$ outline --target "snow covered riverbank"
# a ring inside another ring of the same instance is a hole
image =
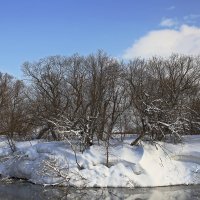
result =
[[[14,177],[26,179],[34,183],[46,185],[72,185],[80,187],[86,186],[87,187],[148,187],[174,185],[185,184],[200,184],[200,136],[185,136],[182,144],[173,145],[175,144],[159,142],[153,145],[147,142],[142,142],[141,145],[132,147],[130,144],[133,138],[126,138],[123,143],[118,140],[113,140],[112,145],[109,149],[109,167],[106,167],[106,148],[102,145],[95,144],[83,153],[77,153],[77,161],[82,169],[78,169],[74,153],[71,149],[69,145],[63,142],[48,142],[40,141],[20,142],[16,143],[17,151],[13,155],[5,139],[0,142],[0,155],[1,159],[0,168],[0,174],[4,177]]]

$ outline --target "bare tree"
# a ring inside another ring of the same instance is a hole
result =
[[[12,148],[14,152],[15,148],[12,138],[16,135],[25,137],[28,132],[31,131],[32,127],[30,120],[30,116],[27,109],[29,105],[28,99],[26,97],[25,92],[26,88],[23,83],[22,81],[14,79],[13,77],[7,74],[0,74],[0,128],[0,134],[2,135],[6,135],[8,138],[9,143]]]
[[[39,139],[46,132],[50,132],[55,139],[58,139],[55,133],[56,127],[50,121],[58,119],[62,116],[66,117],[73,125],[70,130],[81,130],[84,140],[85,148],[91,145],[95,136],[100,140],[106,140],[109,148],[109,140],[114,130],[118,129],[130,131],[127,129],[136,130],[140,133],[139,137],[131,144],[135,144],[146,135],[152,140],[164,140],[169,134],[176,139],[192,130],[198,131],[198,114],[199,74],[199,57],[173,55],[169,58],[161,58],[155,57],[148,60],[136,59],[126,64],[122,63],[111,57],[101,50],[96,53],[85,57],[76,54],[70,57],[60,57],[58,56],[45,58],[33,63],[25,63],[23,69],[30,82],[30,91],[28,95],[30,105],[30,113],[34,113],[32,120],[36,126],[41,128]]]
[[[169,59],[157,58],[153,58],[148,61],[137,59],[129,64],[129,70],[127,74],[127,79],[129,86],[129,91],[131,99],[131,104],[136,113],[135,119],[139,118],[139,125],[141,125],[141,133],[137,139],[131,144],[136,144],[145,134],[150,135],[152,139],[160,140],[165,139],[165,135],[171,135],[176,141],[176,139],[180,140],[182,134],[189,132],[189,120],[188,115],[189,111],[188,107],[190,100],[190,96],[195,94],[199,78],[198,59],[193,57],[186,56],[172,55]]]
[[[37,62],[31,63],[27,62],[23,64],[23,71],[25,75],[29,78],[30,84],[30,90],[28,95],[31,103],[32,114],[34,112],[34,116],[33,120],[36,126],[40,126],[41,130],[38,136],[40,139],[46,132],[50,132],[55,140],[57,137],[54,131],[54,128],[51,123],[47,122],[52,118],[55,118],[63,112],[64,112],[67,107],[69,102],[67,94],[67,89],[64,82],[65,78],[64,76],[65,66],[67,61],[68,60],[62,57],[57,56],[53,57],[42,59]]]

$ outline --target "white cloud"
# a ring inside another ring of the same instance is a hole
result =
[[[189,14],[191,15],[187,15],[183,17],[183,19],[185,22],[186,23],[191,24],[195,24],[198,19],[199,21],[200,15],[200,14]]]
[[[168,10],[174,10],[175,8],[175,6],[171,6],[166,9]]]
[[[149,58],[149,57],[157,55],[162,56],[169,56],[173,53],[187,54],[189,55],[194,54],[192,55],[200,54],[200,28],[194,26],[182,25],[178,30],[170,29],[164,29],[151,31],[144,36],[142,37],[133,44],[132,47],[128,48],[125,52],[123,56],[123,58],[128,59],[132,59],[136,57],[140,57]]]
[[[160,24],[161,26],[166,27],[171,27],[176,25],[177,24],[176,20],[175,20],[171,18],[166,18],[162,19],[162,20]]]
[[[184,19],[187,20],[194,20],[198,18],[200,18],[200,14],[192,14],[184,16]]]

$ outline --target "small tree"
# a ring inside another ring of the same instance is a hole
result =
[[[27,133],[32,129],[32,125],[30,120],[30,116],[27,107],[28,109],[29,103],[27,97],[26,99],[25,91],[26,89],[22,81],[18,80],[16,80],[11,76],[7,74],[0,74],[0,134],[8,136],[8,140],[11,147],[14,152],[15,148],[12,138],[17,134],[19,136],[26,136]]]

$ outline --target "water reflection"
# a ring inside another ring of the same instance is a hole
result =
[[[82,189],[77,189],[73,188],[67,189],[63,187],[45,187],[24,182],[14,182],[9,184],[5,183],[0,183],[0,199],[5,200],[23,200],[27,199],[32,200],[54,200],[58,199],[62,200],[67,199],[95,200],[100,199],[98,200],[105,199],[122,200],[126,199],[127,200],[169,200],[167,199],[173,200],[177,199],[186,200],[190,200],[188,199],[195,200],[200,199],[200,185],[196,186],[178,186],[170,187],[148,188],[138,188],[134,189],[122,188],[100,188],[92,189],[94,188]]]

